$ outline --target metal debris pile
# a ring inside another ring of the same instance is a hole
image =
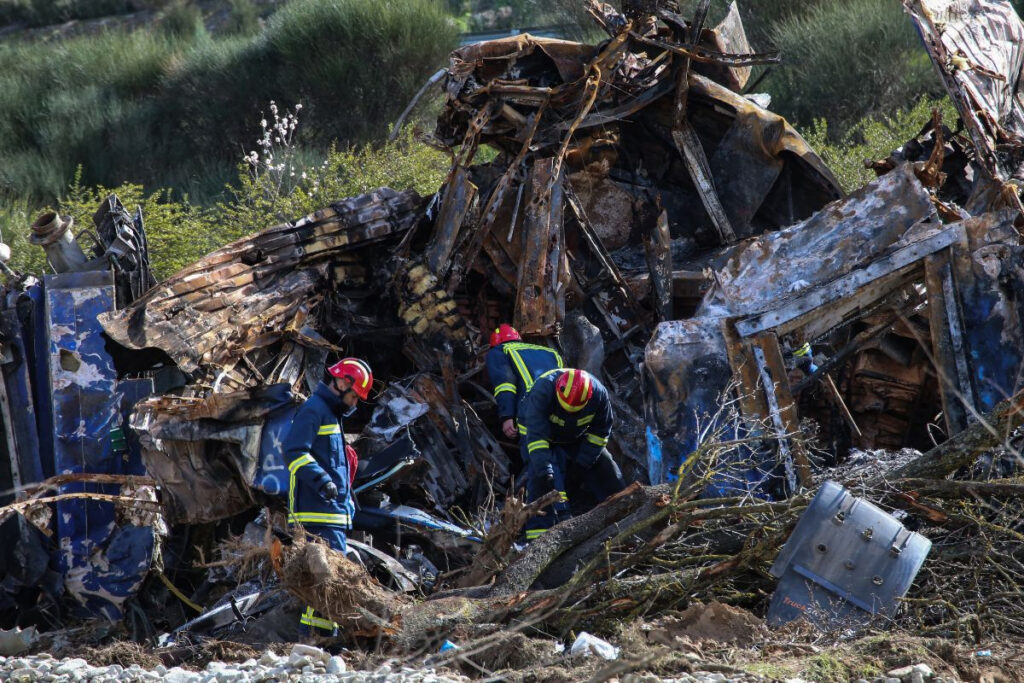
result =
[[[312,551],[290,549],[281,514],[290,483],[280,444],[297,406],[319,381],[327,361],[346,354],[366,358],[383,384],[372,407],[344,424],[364,463],[355,486],[360,504],[353,541],[369,570],[390,592],[440,595],[436,612],[473,603],[471,622],[501,624],[535,611],[560,628],[681,605],[701,592],[761,609],[771,584],[765,573],[825,467],[842,464],[852,449],[934,449],[860,490],[865,496],[905,511],[948,557],[984,537],[1004,552],[1017,524],[983,508],[940,514],[920,497],[1001,444],[1013,454],[1014,405],[1024,368],[1024,215],[1016,182],[1024,177],[1024,26],[1006,1],[975,0],[970,10],[939,0],[906,0],[906,7],[960,114],[964,133],[937,119],[889,158],[872,162],[879,178],[845,197],[827,166],[785,120],[767,109],[767,96],[746,93],[752,67],[780,60],[749,48],[735,3],[721,25],[705,28],[707,0],[686,20],[673,2],[624,3],[623,13],[592,0],[588,9],[608,38],[594,45],[520,35],[459,48],[436,79],[446,100],[430,142],[449,151],[453,165],[433,198],[382,188],[228,244],[162,282],[152,283],[143,219],[111,196],[96,215],[95,253],[87,257],[68,224],[52,214],[32,227],[56,274],[35,277],[9,272],[0,324],[3,354],[4,499],[0,532],[25,560],[1,571],[0,624],[57,627],[80,615],[127,622],[135,637],[230,632],[268,639],[292,637],[272,618],[289,605],[272,583]],[[514,498],[519,447],[501,436],[483,366],[486,332],[509,320],[526,338],[560,347],[569,364],[595,373],[612,393],[616,423],[609,449],[635,487],[557,527],[521,554],[511,543],[525,516]],[[413,601],[396,597],[393,604],[359,614],[360,633],[422,646],[445,629],[403,609]],[[978,601],[946,604],[936,591],[918,593],[913,611],[933,629],[958,630]],[[1001,620],[1020,567],[998,564],[999,603],[984,603]],[[246,540],[218,560],[212,552],[226,537]],[[321,605],[338,622],[353,618],[349,607]],[[946,490],[961,505],[981,488]],[[483,145],[497,154],[478,163]]]

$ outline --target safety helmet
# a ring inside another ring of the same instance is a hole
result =
[[[502,324],[490,335],[490,345],[492,348],[509,341],[519,341],[521,338],[517,330],[508,324]]]
[[[590,374],[583,370],[577,369],[570,369],[563,372],[556,381],[556,396],[561,407],[568,412],[577,412],[586,406],[593,394],[593,379]]]
[[[352,384],[351,390],[355,392],[360,399],[367,400],[373,383],[373,376],[369,365],[363,360],[349,357],[342,360],[328,368],[329,374],[336,378],[349,378]]]

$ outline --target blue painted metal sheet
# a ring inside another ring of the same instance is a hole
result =
[[[1024,248],[1017,243],[1011,215],[989,229],[984,235],[1007,235],[1003,240],[986,243],[974,234],[978,228],[968,223],[968,229],[974,249],[968,258],[958,260],[957,280],[967,356],[979,412],[987,412],[1019,390],[1021,371],[1024,364],[1024,299],[1019,295],[1024,289],[1024,278],[1020,273],[1020,264],[1024,258]],[[981,217],[978,222],[987,221],[990,217]]]
[[[265,419],[261,434],[258,465],[252,486],[270,495],[287,496],[289,481],[288,471],[283,459],[283,441],[291,424],[294,415],[300,406],[294,401],[288,385],[283,384],[268,388],[279,393],[277,408],[268,413]]]
[[[6,427],[10,429],[10,439],[5,441],[4,446],[13,445],[13,453],[8,453],[12,475],[12,486],[21,485],[41,481],[44,477],[39,451],[39,438],[29,370],[29,364],[20,321],[16,310],[10,308],[2,312],[0,324],[4,330],[5,344],[10,359],[2,367],[5,398]]]
[[[43,283],[36,283],[18,297],[17,303],[28,364],[33,406],[35,410],[40,460],[43,478],[54,477],[53,430],[52,406],[50,399],[50,375],[47,361],[49,338]]]
[[[124,424],[125,389],[136,397],[147,388],[145,383],[118,387],[113,360],[107,352],[98,316],[114,308],[114,287],[110,272],[96,271],[45,277],[45,308],[48,325],[48,365],[51,391],[53,468],[56,473],[139,473],[126,447],[115,452],[112,437]],[[56,520],[60,549],[60,565],[65,577],[65,586],[90,616],[102,615],[114,621],[122,618],[121,603],[135,592],[150,567],[154,545],[152,527],[116,526],[115,509],[111,504],[79,499],[58,502]],[[72,484],[62,487],[61,493],[75,492],[118,493],[114,485]]]

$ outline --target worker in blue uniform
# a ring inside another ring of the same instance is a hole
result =
[[[346,531],[351,528],[354,506],[342,419],[353,413],[359,401],[367,399],[373,382],[372,372],[365,362],[356,358],[346,358],[328,368],[330,381],[322,382],[298,410],[283,443],[289,473],[288,522],[324,539],[333,550],[347,552]],[[337,624],[318,615],[307,605],[300,618],[300,634],[337,635]]]
[[[525,435],[521,442],[521,451],[527,464],[527,492],[529,501],[533,501],[554,490],[559,492],[559,499],[550,509],[528,521],[526,529],[526,540],[534,540],[556,523],[569,517],[571,509],[567,492],[566,478],[569,472],[582,474],[582,484],[597,501],[601,501],[626,487],[622,474],[606,447],[613,429],[613,413],[607,389],[593,376],[581,369],[556,369],[543,374],[534,384],[520,406],[518,419]]]
[[[487,370],[493,389],[503,433],[509,439],[515,438],[517,434],[516,419],[519,405],[538,378],[547,371],[563,367],[562,357],[555,349],[523,342],[517,330],[508,324],[501,324],[490,336],[491,349],[485,358]]]

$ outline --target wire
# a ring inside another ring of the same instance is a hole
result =
[[[205,610],[185,596],[166,576],[162,571],[158,571],[157,574],[161,580],[171,593],[189,607],[198,613],[202,614]]]

